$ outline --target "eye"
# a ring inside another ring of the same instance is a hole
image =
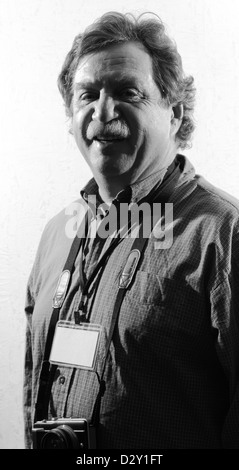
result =
[[[122,89],[120,94],[123,99],[130,101],[139,101],[141,98],[141,94],[138,89],[131,87],[127,87],[127,88]]]
[[[90,91],[85,91],[80,94],[79,95],[79,100],[83,102],[89,102],[93,101],[98,98],[96,97],[98,96],[96,92]]]

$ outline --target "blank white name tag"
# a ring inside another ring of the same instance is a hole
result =
[[[96,365],[96,361],[99,344],[99,339],[102,326],[88,323],[76,324],[71,322],[59,321],[56,327],[50,355],[50,363],[71,367],[78,367],[78,368],[94,370]]]

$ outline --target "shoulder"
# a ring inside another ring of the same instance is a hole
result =
[[[54,284],[57,279],[57,273],[61,272],[70,250],[72,244],[81,223],[84,219],[86,212],[86,204],[81,198],[71,203],[48,221],[42,233],[33,265],[30,278],[31,280],[31,288],[35,296],[43,283]]]
[[[235,197],[223,190],[213,185],[209,182],[203,177],[199,175],[196,175],[195,178],[197,185],[198,192],[199,192],[203,199],[203,201],[207,201],[220,211],[221,210],[225,211],[232,214],[234,216],[239,216],[239,200]]]
[[[81,221],[84,217],[87,212],[88,208],[86,203],[83,198],[79,198],[68,205],[58,213],[49,220],[45,227],[44,232],[48,235],[57,236],[55,235],[64,236],[69,236],[66,229],[67,225],[70,221],[74,220],[75,224],[78,220]],[[74,238],[76,234],[75,232],[70,238]]]
[[[238,272],[239,268],[239,200],[235,197],[223,190],[213,185],[201,176],[195,175],[196,187],[193,197],[192,210],[198,223],[201,227],[200,233],[205,246],[208,244],[217,246],[217,253],[218,259],[221,259],[221,266],[226,263],[226,271],[230,273],[232,269]]]
[[[51,256],[53,251],[57,253],[59,250],[62,254],[69,249],[76,235],[80,225],[84,218],[87,211],[87,205],[84,200],[81,198],[74,201],[59,212],[48,221],[43,231],[39,245],[38,251],[41,256],[44,255],[46,258],[49,254]]]
[[[205,178],[202,175],[196,174],[194,167],[188,158],[180,154],[177,157],[180,164],[181,173],[178,184],[177,183],[175,194],[175,202],[182,199],[184,201],[186,198],[186,205],[197,210],[201,210],[205,212],[211,209],[218,214],[226,212],[234,217],[238,217],[239,213],[239,199],[212,184]]]
[[[197,208],[199,213],[204,214],[204,221],[208,228],[208,230],[214,231],[217,235],[219,239],[226,241],[231,244],[234,240],[239,249],[239,200],[235,197],[220,188],[216,187],[200,176],[196,176],[196,180],[197,184],[194,196],[194,203]]]
[[[217,247],[217,252],[220,257],[229,259],[233,256],[237,265],[239,258],[239,200],[227,192],[212,184],[201,175],[195,174],[195,170],[189,160],[185,156],[180,156],[181,166],[181,176],[178,187],[176,188],[174,200],[174,212],[175,218],[181,220],[181,227],[185,236],[190,233],[197,241],[198,246],[205,247]]]

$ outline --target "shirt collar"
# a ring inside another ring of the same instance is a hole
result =
[[[121,202],[125,202],[129,204],[134,203],[139,203],[143,199],[147,198],[147,196],[151,191],[154,187],[158,186],[171,174],[174,169],[176,164],[175,159],[168,169],[163,179],[161,170],[156,172],[144,179],[140,181],[135,182],[119,192],[111,203]],[[81,195],[91,209],[94,214],[96,209],[101,210],[103,215],[106,215],[107,211],[107,205],[102,199],[99,193],[99,189],[97,183],[93,177],[85,186],[81,191]],[[93,200],[94,207],[92,207],[92,202]]]

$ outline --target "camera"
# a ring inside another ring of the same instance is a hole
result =
[[[91,425],[90,425],[86,419],[66,418],[55,418],[48,420],[36,421],[33,426],[33,449],[92,449],[96,448],[95,428]]]

